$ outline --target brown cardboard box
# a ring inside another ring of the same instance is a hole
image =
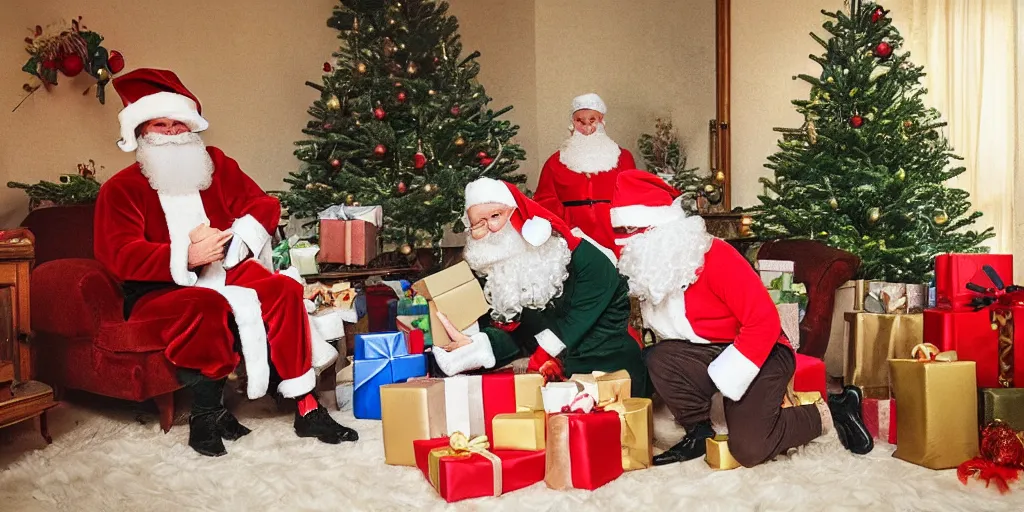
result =
[[[467,263],[461,262],[449,268],[425,278],[413,284],[413,290],[428,301],[430,316],[432,341],[434,346],[446,346],[451,341],[445,330],[437,319],[437,312],[442,312],[456,328],[463,330],[476,323],[478,319],[489,311],[490,307],[484,297],[482,289]]]

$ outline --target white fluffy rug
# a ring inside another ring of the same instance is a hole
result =
[[[188,428],[180,423],[165,436],[151,415],[143,425],[127,407],[63,405],[51,411],[51,432],[55,442],[46,448],[34,430],[23,424],[0,432],[0,480],[0,511],[165,511],[200,510],[233,511],[289,510],[363,511],[444,510],[545,511],[685,510],[763,511],[860,510],[957,510],[1024,511],[1024,484],[1004,496],[980,484],[960,485],[953,470],[932,471],[891,458],[892,447],[881,443],[869,456],[857,457],[842,449],[837,440],[821,440],[757,468],[714,472],[701,460],[628,473],[597,491],[558,492],[547,489],[542,482],[499,498],[485,498],[449,505],[438,497],[417,469],[384,465],[380,422],[353,419],[350,413],[333,413],[338,420],[359,430],[360,442],[333,446],[293,436],[290,414],[281,413],[272,401],[266,399],[234,408],[242,422],[255,430],[250,435],[228,445],[229,455],[214,459],[201,457],[186,446]],[[681,435],[661,409],[655,414],[659,446],[672,445]]]

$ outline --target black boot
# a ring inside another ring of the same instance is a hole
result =
[[[295,433],[300,437],[314,437],[323,442],[330,444],[338,444],[344,441],[358,441],[358,434],[355,430],[342,426],[333,419],[321,404],[315,409],[310,411],[304,416],[300,415],[296,410],[294,424]]]
[[[874,446],[872,437],[865,425],[862,416],[862,395],[860,389],[855,386],[845,386],[841,393],[828,395],[828,404],[835,428],[838,436],[843,445],[853,453],[862,455],[870,452]]]
[[[223,390],[226,379],[212,380],[192,370],[178,370],[178,380],[193,391],[193,402],[189,422],[190,426],[189,445],[200,454],[208,456],[219,456],[227,454],[222,439],[235,440],[247,434],[251,431],[238,423],[237,419],[226,410],[223,404]]]
[[[653,463],[655,466],[691,460],[706,455],[706,439],[714,437],[715,433],[711,425],[711,421],[702,421],[690,427],[686,428],[686,436],[678,443],[669,449],[653,458]]]

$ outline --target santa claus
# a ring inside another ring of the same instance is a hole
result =
[[[620,171],[636,167],[632,154],[614,142],[605,132],[604,116],[607,111],[606,105],[598,95],[590,93],[574,98],[572,105],[570,135],[543,166],[534,198],[541,205],[565,221],[577,236],[586,238],[601,248],[613,259],[614,238],[609,220],[609,209],[617,175]]]
[[[338,357],[311,324],[297,273],[293,277],[269,272],[270,234],[278,225],[281,207],[219,149],[205,146],[198,132],[209,127],[198,100],[170,70],[138,69],[114,79],[113,85],[125,105],[119,116],[121,135],[119,146],[125,152],[135,151],[137,162],[114,175],[100,188],[95,211],[95,256],[123,283],[126,319],[172,318],[176,321],[159,335],[167,344],[164,354],[178,369],[179,380],[194,392],[190,423],[189,445],[202,455],[215,456],[226,454],[222,439],[234,440],[250,432],[222,404],[224,381],[244,357],[249,398],[263,397],[273,377],[281,396],[298,399],[294,428],[299,437],[315,437],[326,443],[357,440],[357,432],[336,423],[313,395],[317,368],[324,368]]]
[[[705,440],[715,435],[710,419],[711,399],[716,392],[723,394],[725,418],[729,429],[729,448],[736,460],[749,468],[834,430],[846,447],[855,453],[867,453],[874,446],[860,416],[860,392],[855,386],[812,405],[793,406],[787,392],[796,367],[794,352],[782,331],[778,312],[759,276],[735,248],[707,233],[702,217],[686,216],[679,202],[680,193],[651,173],[631,169],[619,175],[609,216],[622,249],[618,269],[627,278],[631,296],[639,298],[644,327],[650,330],[657,343],[645,350],[644,356],[655,390],[687,432],[682,441],[654,459],[656,465],[688,460],[705,455]]]
[[[628,370],[632,380],[632,396],[649,396],[651,392],[639,345],[626,331],[630,308],[626,284],[610,261],[592,244],[573,235],[563,221],[527,197],[512,184],[488,178],[480,178],[466,186],[466,224],[472,227],[463,256],[471,268],[486,279],[484,293],[492,309],[491,314],[470,332],[459,332],[445,318],[439,318],[454,343],[433,352],[438,365],[449,376],[471,370],[502,367],[521,357],[530,356],[529,368],[538,370],[550,377],[604,371]]]

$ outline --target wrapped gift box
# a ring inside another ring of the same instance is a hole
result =
[[[380,388],[383,439],[386,464],[412,466],[416,465],[412,441],[432,439],[442,437],[446,434],[446,424],[444,383],[430,380],[416,380],[408,382],[386,385]]]
[[[775,304],[779,314],[783,332],[795,350],[799,349],[800,345],[800,319],[799,304],[793,303],[785,303],[781,304]]]
[[[426,339],[426,335],[429,330],[429,321],[427,315],[398,315],[396,318],[396,326],[397,330],[405,335],[410,354],[423,353],[426,346],[428,346]]]
[[[1006,423],[1015,430],[1019,431],[1024,430],[1024,388],[988,388],[980,390],[980,410],[979,425],[986,425],[996,420],[1000,420]]]
[[[896,423],[898,444],[893,456],[909,462],[933,469],[953,468],[977,455],[979,446],[978,411],[975,362],[971,361],[920,361],[908,359],[894,359],[889,362],[893,391],[900,408]]]
[[[493,447],[498,450],[543,450],[545,446],[545,426],[546,414],[542,411],[526,411],[522,412],[499,414],[492,419],[492,430],[494,434]]]
[[[799,291],[806,296],[806,292],[802,284],[794,287],[794,262],[785,260],[758,260],[757,267],[762,281],[769,289],[769,293],[778,310],[783,331],[795,349],[799,349],[800,339],[799,323],[800,319],[800,304],[793,301],[798,297],[793,293],[786,293]]]
[[[439,379],[444,382],[448,433],[460,432],[467,433],[472,436],[486,435],[489,439],[493,439],[492,419],[499,414],[516,412],[516,400],[515,377],[511,372],[498,372],[481,375],[463,375]]]
[[[896,412],[896,405],[895,400],[889,399],[879,399],[865,398],[862,402],[862,417],[866,427],[874,439],[886,442],[893,445],[897,445]]]
[[[381,419],[381,408],[380,387],[387,384],[404,382],[410,378],[426,375],[426,360],[423,354],[409,355],[402,334],[397,332],[365,334],[356,336],[354,351],[353,374],[353,411],[356,418],[367,419]]]
[[[929,309],[924,312],[924,341],[935,345],[942,351],[956,350],[960,360],[974,361],[976,365],[978,388],[1001,387],[999,380],[999,332],[997,326],[993,324],[992,312],[987,309],[977,311],[965,310]],[[1024,361],[1016,367],[1024,369]],[[1024,357],[1024,350],[1020,350],[1021,354]]]
[[[878,281],[868,281],[867,286],[867,294],[864,299],[864,311],[882,314],[921,313],[928,304],[928,287],[924,284],[894,283]]]
[[[982,270],[982,266],[989,265],[994,269],[1007,285],[1013,282],[1013,256],[1008,254],[943,254],[935,257],[935,272],[936,304],[940,309],[971,310],[970,302],[976,295],[965,287],[972,281],[985,287],[992,287],[991,282]]]
[[[921,314],[875,314],[874,313],[847,313],[846,320],[849,324],[850,337],[847,344],[846,370],[843,375],[846,384],[860,387],[865,397],[881,399],[890,398],[890,381],[888,359],[909,358],[913,347],[923,341],[923,319]]]
[[[835,294],[829,342],[824,359],[828,375],[835,377],[843,377],[846,370],[846,358],[850,327],[846,320],[846,313],[862,311],[864,304],[864,298],[867,292],[868,280],[852,280],[845,283],[836,290]]]
[[[465,499],[505,494],[529,486],[544,479],[545,471],[545,451],[488,450],[486,454],[462,450],[460,443],[453,443],[449,437],[414,441],[413,446],[417,466],[442,498],[451,503]]]
[[[461,262],[448,268],[414,283],[412,287],[417,294],[427,300],[430,314],[432,346],[444,347],[451,342],[444,328],[435,328],[441,325],[437,318],[437,313],[442,312],[457,329],[464,330],[475,324],[479,318],[490,311],[490,307],[485,298],[479,283],[466,262]]]
[[[544,385],[544,380],[543,376],[537,373],[528,373],[526,374],[515,374],[515,383],[516,405],[517,411],[544,411],[543,398],[542,399],[541,389]]]
[[[712,469],[719,470],[731,470],[742,466],[731,454],[728,447],[728,435],[720,435],[722,434],[706,439],[706,450],[705,461]]]
[[[295,267],[299,271],[300,275],[313,275],[319,273],[319,268],[317,264],[317,255],[321,249],[316,245],[310,245],[308,242],[302,241],[289,249],[289,258],[291,265]]]
[[[624,370],[619,370],[611,373],[596,371],[590,374],[576,374],[570,377],[570,380],[581,384],[583,391],[593,396],[598,403],[608,403],[631,397],[631,379],[628,372]]]
[[[627,398],[604,407],[606,411],[616,412],[620,417],[621,443],[621,451],[622,467],[624,471],[630,471],[648,468],[652,466],[653,456],[653,411],[652,400],[645,398]]]
[[[998,381],[1000,386],[1005,388],[1018,387],[1024,387],[1024,304],[1011,305],[1004,304],[1002,300],[992,307],[992,317],[997,333],[997,359]],[[1016,325],[1018,318],[1023,325],[1018,329]],[[1024,295],[1024,293],[1018,292],[1014,296]]]
[[[583,389],[583,385],[576,381],[569,381],[567,382],[552,382],[545,384],[541,390],[543,404],[545,412],[550,413],[558,413],[562,411],[563,407],[569,406],[576,397]]]
[[[548,487],[556,490],[577,489],[594,490],[619,477],[623,472],[621,456],[621,428],[619,415],[614,412],[595,412],[590,414],[576,413],[553,414],[548,419],[546,442],[546,468],[544,480]]]
[[[321,249],[317,255],[317,261],[321,263],[335,263],[349,265],[367,265],[377,254],[377,226],[363,220],[345,220],[321,219],[319,223],[319,244]]]
[[[821,396],[827,396],[827,384],[825,363],[821,360],[811,356],[795,353],[796,363],[796,367],[793,378],[793,390],[799,392],[819,392]]]

